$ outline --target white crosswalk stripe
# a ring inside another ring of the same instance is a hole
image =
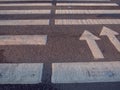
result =
[[[0,20],[0,26],[3,25],[8,25],[12,26],[19,25],[17,26],[26,25],[49,25],[49,20],[47,19],[43,20],[45,19],[40,19],[42,20]]]
[[[49,10],[0,10],[0,14],[50,14],[52,12]]]
[[[57,3],[57,6],[88,6],[86,7],[91,6],[102,6],[100,7],[105,6],[120,6],[116,3]]]
[[[50,3],[12,3],[4,4],[0,3],[0,6],[22,6],[20,7],[25,6],[32,6],[30,7],[35,6],[52,6],[52,4]]]
[[[0,45],[46,45],[47,41],[47,35],[0,35]]]
[[[56,10],[56,14],[120,14],[120,10]]]
[[[56,63],[52,64],[52,82],[55,83],[80,83],[101,82],[113,82],[120,81],[120,63],[119,61],[113,62],[89,62],[73,63]]]
[[[15,64],[17,63],[9,64],[1,63],[0,66],[0,84],[36,84],[41,82],[42,75],[43,65],[42,63],[23,63]]]
[[[120,19],[76,19],[78,20],[74,19],[56,19],[55,21],[55,25],[96,25],[109,24],[120,24]]]

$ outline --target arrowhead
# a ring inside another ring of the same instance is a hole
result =
[[[107,35],[111,36],[115,35],[119,35],[120,34],[104,26],[100,34],[100,36],[103,35]]]
[[[101,39],[91,33],[88,31],[86,29],[79,39],[80,40],[99,40]]]

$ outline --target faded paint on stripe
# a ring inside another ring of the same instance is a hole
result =
[[[120,19],[55,19],[55,25],[97,25],[110,24],[120,24]]]
[[[120,14],[120,10],[56,10],[56,14]]]
[[[16,25],[20,26],[21,25],[49,25],[49,20],[47,19],[40,19],[42,20],[38,19],[40,20],[0,20],[0,26],[3,25],[8,25],[12,26]]]
[[[120,6],[116,3],[57,3],[57,6]]]
[[[52,4],[50,3],[18,3],[20,4],[16,3],[3,4],[1,2],[0,6],[52,6]]]
[[[9,64],[5,63],[1,63],[0,66],[0,84],[34,84],[41,83],[42,73],[43,68],[43,64],[41,63],[21,63],[17,64],[15,63]]]
[[[51,11],[49,10],[0,10],[0,14],[50,14]]]
[[[101,82],[116,82],[120,81],[120,62],[118,61],[114,61],[116,62],[88,62],[72,63],[53,63],[52,66],[52,83],[80,83]]]
[[[47,35],[0,35],[0,45],[46,45],[47,41]]]

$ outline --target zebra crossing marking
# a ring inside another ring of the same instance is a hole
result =
[[[55,19],[55,25],[96,25],[109,24],[120,24],[120,19]]]
[[[6,4],[0,3],[0,6],[52,6],[52,3],[10,3]]]
[[[43,63],[17,63],[19,64],[15,63],[10,64],[6,63],[1,63],[0,66],[0,84],[36,84],[41,82],[42,74],[43,67]]]
[[[57,6],[120,6],[116,3],[57,3]]]
[[[56,10],[56,14],[120,14],[120,10]]]
[[[26,25],[49,25],[49,20],[47,19],[39,19],[37,20],[0,20],[0,26],[5,25],[6,26],[7,25],[12,26],[19,25],[17,26]]]
[[[0,10],[0,14],[50,14],[51,12],[51,10]]]
[[[0,35],[0,45],[46,45],[47,41],[47,35]]]
[[[116,82],[120,81],[120,62],[118,61],[114,61],[110,62],[83,62],[69,63],[71,62],[67,63],[53,63],[52,66],[52,83],[85,83],[100,82]]]

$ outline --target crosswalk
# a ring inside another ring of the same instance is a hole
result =
[[[120,8],[119,4],[114,2],[110,2],[110,0],[77,0],[80,1],[85,1],[85,3],[77,3],[55,2],[56,4],[51,3],[53,2],[41,3],[15,3],[17,2],[11,3],[0,3],[0,30],[5,27],[11,27],[7,29],[11,29],[14,27],[22,27],[26,26],[27,27],[32,26],[36,27],[41,26],[41,30],[47,27],[52,28],[59,26],[80,26],[87,25],[91,26],[100,25],[120,25],[120,18],[118,17],[114,18],[114,17],[107,18],[101,17],[93,18],[95,17],[88,17],[91,15],[120,15]],[[52,69],[51,78],[51,83],[82,83],[101,82],[120,82],[120,65],[119,67],[120,62],[119,61],[105,62],[81,62],[77,61],[79,62],[57,63],[52,63],[51,65]],[[44,67],[44,63],[20,63],[16,64],[16,63],[9,64],[1,63],[0,66],[0,84],[31,84],[42,83],[43,73]],[[23,45],[42,45],[46,46],[48,44],[49,40],[49,35],[43,33],[41,33],[45,35],[37,35],[39,34],[33,35],[34,34],[26,35],[0,35],[0,47],[6,45],[6,46]],[[5,1],[13,2],[13,0],[5,0],[0,0],[0,2]],[[35,18],[28,17],[32,15],[37,15],[38,18],[34,17]],[[15,1],[34,1],[32,0],[14,0]],[[14,16],[14,19],[11,19],[11,16]],[[64,1],[62,0],[56,0],[59,1]],[[87,1],[91,1],[91,3],[90,2],[88,3]],[[81,18],[81,14],[82,16],[84,18]],[[103,59],[104,57],[101,53],[102,56]],[[34,0],[37,1],[41,1],[39,0]],[[44,0],[47,1],[51,1],[49,0]],[[7,18],[5,17],[3,16],[7,16]],[[67,1],[69,0],[64,0]],[[95,51],[94,47],[93,48]]]

